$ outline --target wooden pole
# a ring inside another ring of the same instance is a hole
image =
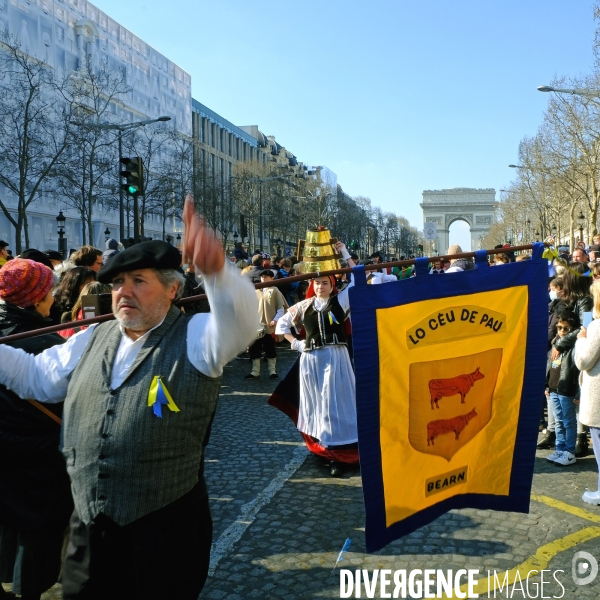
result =
[[[110,313],[102,316],[61,324],[8,336],[0,338],[0,344],[4,344],[77,327],[87,326],[108,321],[114,319],[114,315]],[[318,277],[352,272],[354,267],[347,267],[338,269],[312,273],[308,273],[255,284],[255,289],[261,289],[267,287],[283,285],[293,282],[311,279]],[[368,271],[397,266],[409,266],[415,264],[415,259],[366,265],[363,268]],[[486,250],[488,255],[532,249],[532,245],[526,245]],[[429,257],[428,261],[449,260],[474,257],[476,252],[469,252],[460,254]],[[205,294],[182,299],[178,304],[182,306],[206,298]],[[546,242],[546,246],[551,245]]]

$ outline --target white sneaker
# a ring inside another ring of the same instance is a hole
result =
[[[546,457],[546,460],[553,462],[557,459],[562,455],[562,451],[558,451],[558,450]]]
[[[583,493],[582,500],[585,502],[594,505],[600,505],[600,490],[595,492],[589,491],[589,490]]]
[[[576,463],[576,459],[575,455],[567,451],[563,451],[560,456],[555,459],[554,462],[555,464],[563,466],[568,466]]]

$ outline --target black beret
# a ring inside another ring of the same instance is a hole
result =
[[[178,249],[163,241],[155,240],[156,241],[143,242],[130,247],[114,255],[109,262],[102,267],[97,275],[97,280],[102,283],[112,283],[113,278],[120,273],[134,270],[150,268],[157,269],[164,269],[169,268],[176,269],[180,266],[181,260],[181,255]]]
[[[57,260],[62,261],[63,259],[61,253],[55,250],[51,250],[49,249],[44,252],[45,255],[51,260]]]
[[[260,276],[265,276],[274,277],[274,274],[272,270],[270,269],[264,269],[258,272],[259,277]]]
[[[42,252],[36,249],[26,249],[20,254],[20,258],[32,260],[46,266],[52,270],[54,268],[48,256]]]

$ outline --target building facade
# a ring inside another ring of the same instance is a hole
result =
[[[53,69],[57,79],[61,80],[71,72],[105,63],[109,69],[123,71],[129,91],[110,106],[110,121],[120,124],[163,116],[171,117],[171,124],[182,134],[192,136],[191,77],[185,71],[86,0],[0,0],[0,31],[19,41],[22,50],[46,63]],[[71,208],[54,193],[50,193],[51,183],[41,186],[39,194],[27,210],[31,246],[41,249],[56,248],[58,240],[56,217],[60,209],[66,217],[66,234],[68,247],[79,247],[82,239],[81,219],[77,211]],[[95,207],[92,239],[94,246],[104,247],[106,229],[111,230],[111,237],[118,238],[119,222],[118,210],[106,210],[100,205]],[[15,246],[15,231],[8,220],[0,211],[0,237]],[[162,238],[162,224],[153,219],[145,222],[145,236]],[[0,186],[0,193],[10,213],[16,211],[17,199],[10,191]],[[118,149],[115,135],[114,153],[115,181],[118,177]]]
[[[264,165],[268,172],[288,172],[297,177],[313,177],[334,190],[338,182],[335,174],[323,167],[308,167],[298,160],[294,154],[277,142],[274,136],[262,134],[257,125],[238,127],[191,97],[191,75],[86,0],[0,0],[0,33],[19,43],[21,50],[48,65],[58,81],[73,73],[85,74],[104,64],[110,72],[122,73],[128,91],[113,101],[101,122],[121,125],[166,116],[170,117],[170,123],[180,135],[193,143],[194,178],[200,169],[226,190],[236,164],[247,162]],[[50,176],[41,185],[27,211],[29,246],[43,250],[59,246],[56,218],[61,210],[66,218],[65,233],[68,248],[78,248],[83,242],[81,215],[57,189]],[[118,190],[121,183],[117,131],[106,155],[114,165],[114,197],[107,201],[97,201],[93,207],[91,243],[103,249],[107,237],[119,238]],[[181,230],[181,224],[172,216],[167,219],[150,212],[144,220],[144,235],[157,240],[170,233],[173,239]],[[0,210],[0,238],[9,242],[12,249],[16,248],[15,229]],[[0,198],[12,217],[17,213],[18,197],[0,184]],[[10,79],[0,77],[0,85],[10,86]],[[21,244],[25,248],[25,239],[22,233]],[[229,238],[233,231],[224,234]]]

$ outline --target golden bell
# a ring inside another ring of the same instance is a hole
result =
[[[298,256],[302,255],[304,273],[320,272],[339,269],[340,265],[339,261],[341,254],[337,253],[334,245],[337,241],[337,238],[331,238],[329,229],[321,227],[320,228],[308,230],[306,234],[306,240],[299,243],[299,249]]]

